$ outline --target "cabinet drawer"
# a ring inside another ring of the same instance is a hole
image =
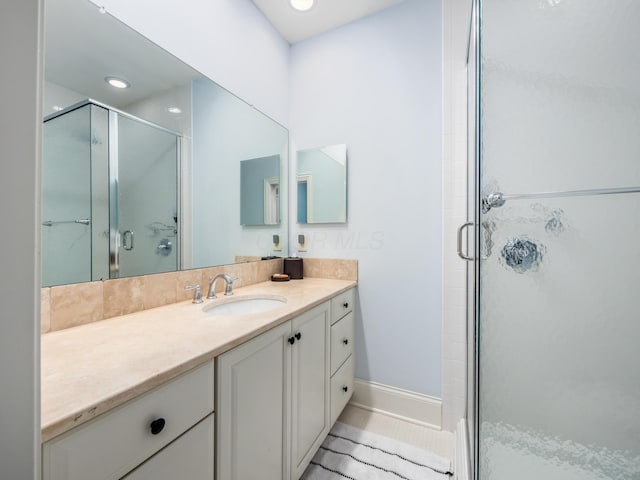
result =
[[[335,323],[345,315],[353,310],[355,298],[354,289],[351,289],[335,297],[331,301],[332,317],[331,322]]]
[[[214,387],[214,374],[213,361],[208,363],[169,382],[148,393],[98,417],[94,420],[48,442],[43,445],[43,480],[111,480],[120,478],[213,411]],[[164,428],[155,435],[151,433],[151,422],[161,418],[165,420]]]
[[[331,379],[331,425],[333,425],[353,394],[354,380],[354,357],[352,354],[339,369]]]
[[[144,480],[177,479],[181,478],[191,480],[213,480],[214,476],[213,458],[214,454],[214,428],[213,413],[182,436],[177,439],[121,480]]]
[[[354,338],[354,315],[352,312],[331,326],[331,375],[333,375],[336,371],[353,352]]]

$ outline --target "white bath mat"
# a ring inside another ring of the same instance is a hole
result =
[[[428,451],[385,437],[361,430],[342,423],[336,423],[300,480],[430,480],[448,480],[452,479],[451,462],[447,459]]]

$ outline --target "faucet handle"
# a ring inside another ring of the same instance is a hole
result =
[[[184,286],[185,290],[195,290],[194,293],[194,297],[192,303],[196,304],[200,304],[203,303],[200,285],[198,284],[194,284],[196,285],[190,285]]]
[[[227,283],[226,282],[225,292],[225,296],[228,296],[233,295],[233,283],[234,281],[239,279],[239,277],[235,277],[227,276],[225,279]]]

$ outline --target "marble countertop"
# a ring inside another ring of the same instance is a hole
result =
[[[311,278],[287,282],[266,282],[236,289],[233,298],[249,295],[279,295],[287,298],[287,303],[273,310],[255,314],[228,316],[206,314],[203,309],[215,302],[224,302],[226,298],[222,296],[199,305],[186,301],[46,334],[41,337],[41,416],[42,442],[47,441],[227,351],[356,285],[355,281]]]

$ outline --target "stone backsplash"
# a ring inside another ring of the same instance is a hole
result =
[[[225,273],[239,278],[233,283],[236,288],[270,280],[272,274],[282,272],[283,259],[279,258],[274,260],[255,261],[230,265],[100,281],[41,288],[41,333],[47,333],[177,302],[192,298],[194,292],[183,289],[187,285],[200,284],[204,296],[207,292],[209,278],[219,273]],[[340,279],[357,281],[357,260],[303,258],[303,274],[307,277]],[[218,282],[216,291],[223,291],[224,282]]]

